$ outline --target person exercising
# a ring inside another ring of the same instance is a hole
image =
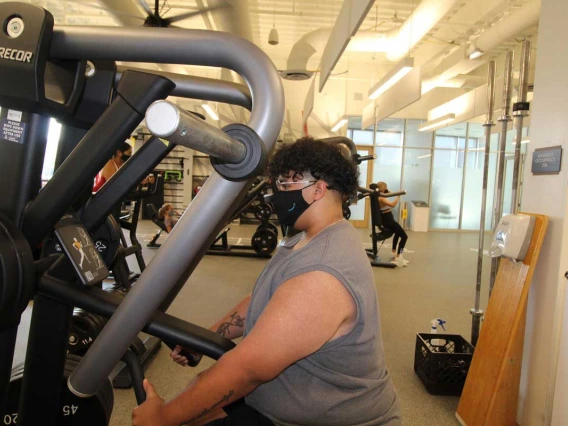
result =
[[[402,227],[396,221],[392,213],[392,208],[396,207],[400,199],[400,195],[393,201],[389,198],[379,197],[379,205],[382,218],[382,225],[394,233],[392,249],[392,262],[398,266],[407,266],[409,262],[405,260],[402,254],[408,238],[408,236]],[[389,193],[386,182],[378,182],[377,187],[380,193]]]
[[[96,176],[93,188],[94,193],[98,192],[103,185],[107,182],[132,155],[132,147],[129,143],[124,142],[118,150],[113,154],[112,158],[108,161],[100,172]]]
[[[373,273],[357,232],[342,216],[342,198],[355,192],[358,184],[358,173],[355,165],[343,156],[337,147],[311,138],[304,138],[279,150],[271,161],[269,170],[276,183],[272,203],[282,225],[292,226],[301,232],[283,242],[258,279],[254,291],[211,328],[229,339],[245,336],[236,347],[222,356],[212,367],[201,373],[174,399],[164,403],[150,383],[144,380],[147,400],[133,411],[133,425],[270,425],[277,424],[341,426],[350,425],[379,425],[398,426],[402,424],[397,396],[385,363],[378,305]],[[186,366],[187,360],[178,347],[170,354],[177,363]]]
[[[177,223],[179,219],[175,216],[181,216],[174,209],[172,204],[166,202],[158,211],[158,219],[163,220],[166,227],[168,233],[170,233]]]

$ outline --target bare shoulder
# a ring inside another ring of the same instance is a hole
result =
[[[102,170],[102,173],[104,177],[108,179],[109,178],[116,172],[116,167],[111,159],[105,165]]]
[[[330,340],[333,340],[349,332],[355,323],[357,312],[357,306],[353,297],[344,284],[340,282],[337,278],[329,273],[322,271],[314,271],[294,277],[281,285],[277,292],[281,292],[280,303],[287,305],[292,305],[297,309],[305,310],[319,316],[325,316],[330,315],[335,317],[339,322],[339,326]]]
[[[340,301],[347,301],[352,298],[346,287],[333,275],[327,272],[321,271],[312,271],[297,276],[283,283],[280,288],[290,292],[308,295],[315,295],[321,298],[330,298],[339,297]]]

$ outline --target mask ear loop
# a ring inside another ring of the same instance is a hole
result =
[[[305,189],[315,185],[319,180],[315,182],[314,182],[307,186],[299,190],[299,191],[303,191]],[[309,206],[310,206],[316,202],[317,200],[314,199],[310,204],[309,202]]]

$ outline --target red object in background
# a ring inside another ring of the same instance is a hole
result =
[[[106,183],[106,179],[103,175],[102,177],[102,173],[100,173],[96,176],[95,180],[93,190],[94,193],[98,192],[101,187]]]

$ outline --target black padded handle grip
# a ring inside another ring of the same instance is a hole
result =
[[[202,358],[202,355],[183,349],[178,353],[181,355],[187,358],[188,360],[188,366],[192,367],[196,367],[200,362]],[[172,343],[164,342],[172,351],[176,348],[177,345]]]

